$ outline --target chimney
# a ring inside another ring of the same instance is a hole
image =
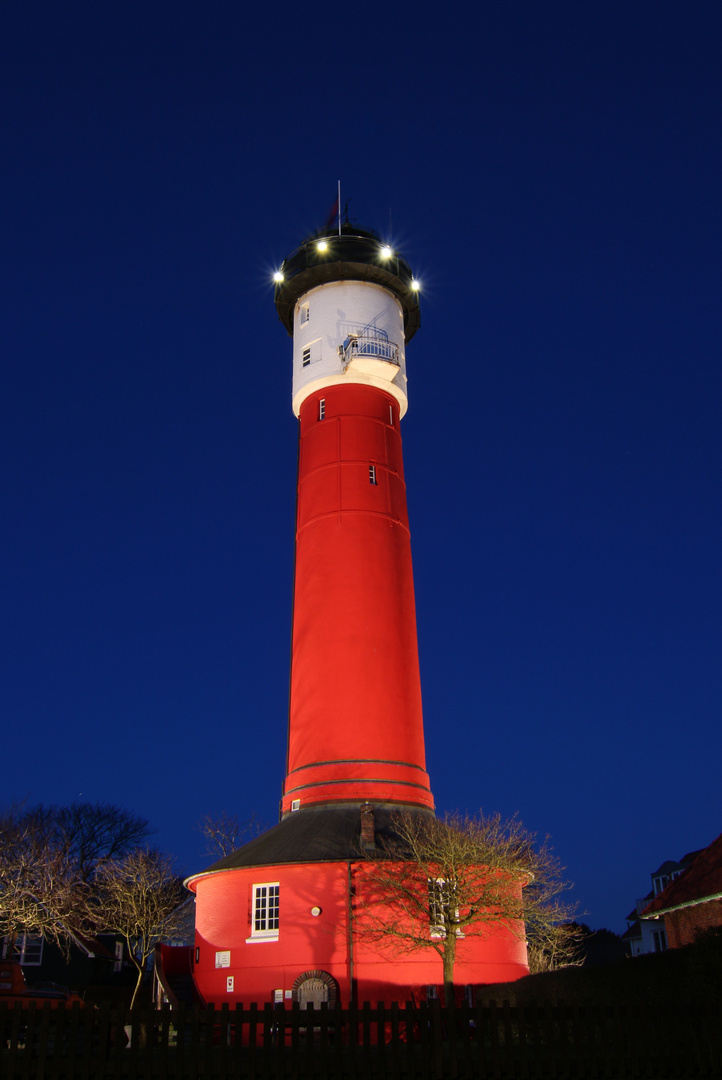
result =
[[[369,802],[362,804],[361,811],[361,819],[360,844],[362,851],[370,849],[375,849],[375,832],[374,811],[372,806]]]

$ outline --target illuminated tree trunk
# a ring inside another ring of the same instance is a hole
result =
[[[447,931],[444,943],[443,956],[444,1001],[446,1006],[452,1006],[455,1002],[454,979],[454,970],[456,955],[457,936],[454,927]]]

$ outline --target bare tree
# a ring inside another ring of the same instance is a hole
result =
[[[64,847],[56,843],[51,822],[44,811],[24,811],[13,808],[3,814],[0,820],[0,933],[14,941],[19,933],[38,934],[66,948],[69,940],[83,933],[89,918],[87,891],[75,868],[69,865]]]
[[[150,832],[147,821],[107,804],[75,803],[68,807],[12,807],[0,813],[0,934],[15,940],[18,933],[40,934],[67,950],[72,940],[92,933],[97,913],[93,884],[98,868],[105,860],[121,855]]]
[[[527,948],[528,963],[531,975],[572,966],[581,966],[584,962],[583,944],[585,936],[584,927],[573,922],[551,923],[527,928]]]
[[[86,882],[91,880],[98,866],[106,861],[117,859],[143,843],[152,834],[148,821],[121,808],[105,803],[74,803],[67,807],[51,808],[55,818],[56,831],[63,840],[70,861],[75,865],[80,876]]]
[[[454,1001],[454,970],[460,937],[487,936],[500,926],[521,938],[546,933],[572,918],[572,911],[562,898],[569,886],[561,880],[561,868],[546,841],[539,845],[516,817],[505,821],[498,814],[490,816],[447,815],[443,820],[409,812],[393,815],[390,837],[374,850],[364,849],[370,863],[360,905],[358,931],[368,939],[385,942],[399,952],[435,949],[442,961],[445,1001]]]
[[[161,939],[171,937],[182,929],[184,921],[181,907],[186,895],[181,878],[174,872],[170,858],[155,850],[135,849],[120,859],[103,863],[97,870],[98,897],[103,929],[117,933],[124,938],[132,961],[137,971],[137,979],[130,1007],[135,1004],[150,957],[156,945]]]
[[[244,842],[260,834],[262,830],[253,813],[249,820],[242,820],[236,815],[231,815],[224,811],[219,816],[205,815],[198,824],[197,828],[205,838],[206,844],[205,854],[216,859],[224,858],[240,848]]]

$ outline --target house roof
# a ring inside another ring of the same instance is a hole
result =
[[[361,806],[345,804],[333,807],[309,807],[290,814],[277,825],[199,873],[191,875],[186,882],[188,886],[204,875],[238,868],[295,863],[338,862],[363,857],[360,837],[361,821]],[[393,805],[373,804],[374,830],[376,841],[391,840],[393,815],[401,811],[433,816],[432,812]]]
[[[640,913],[643,918],[657,917],[665,912],[722,897],[722,834],[706,848],[701,850],[681,875],[667,885],[665,889]]]
[[[652,873],[653,878],[662,874],[669,874],[681,869],[685,869],[703,849],[698,849],[684,855],[681,860],[677,861],[671,860],[665,860],[657,870]]]

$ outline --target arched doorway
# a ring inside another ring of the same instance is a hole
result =
[[[315,969],[304,972],[295,980],[292,990],[292,998],[294,1002],[298,1002],[302,1009],[311,1004],[314,1008],[318,1008],[325,1003],[331,1008],[335,1005],[338,995],[338,985],[335,979],[327,972]]]

